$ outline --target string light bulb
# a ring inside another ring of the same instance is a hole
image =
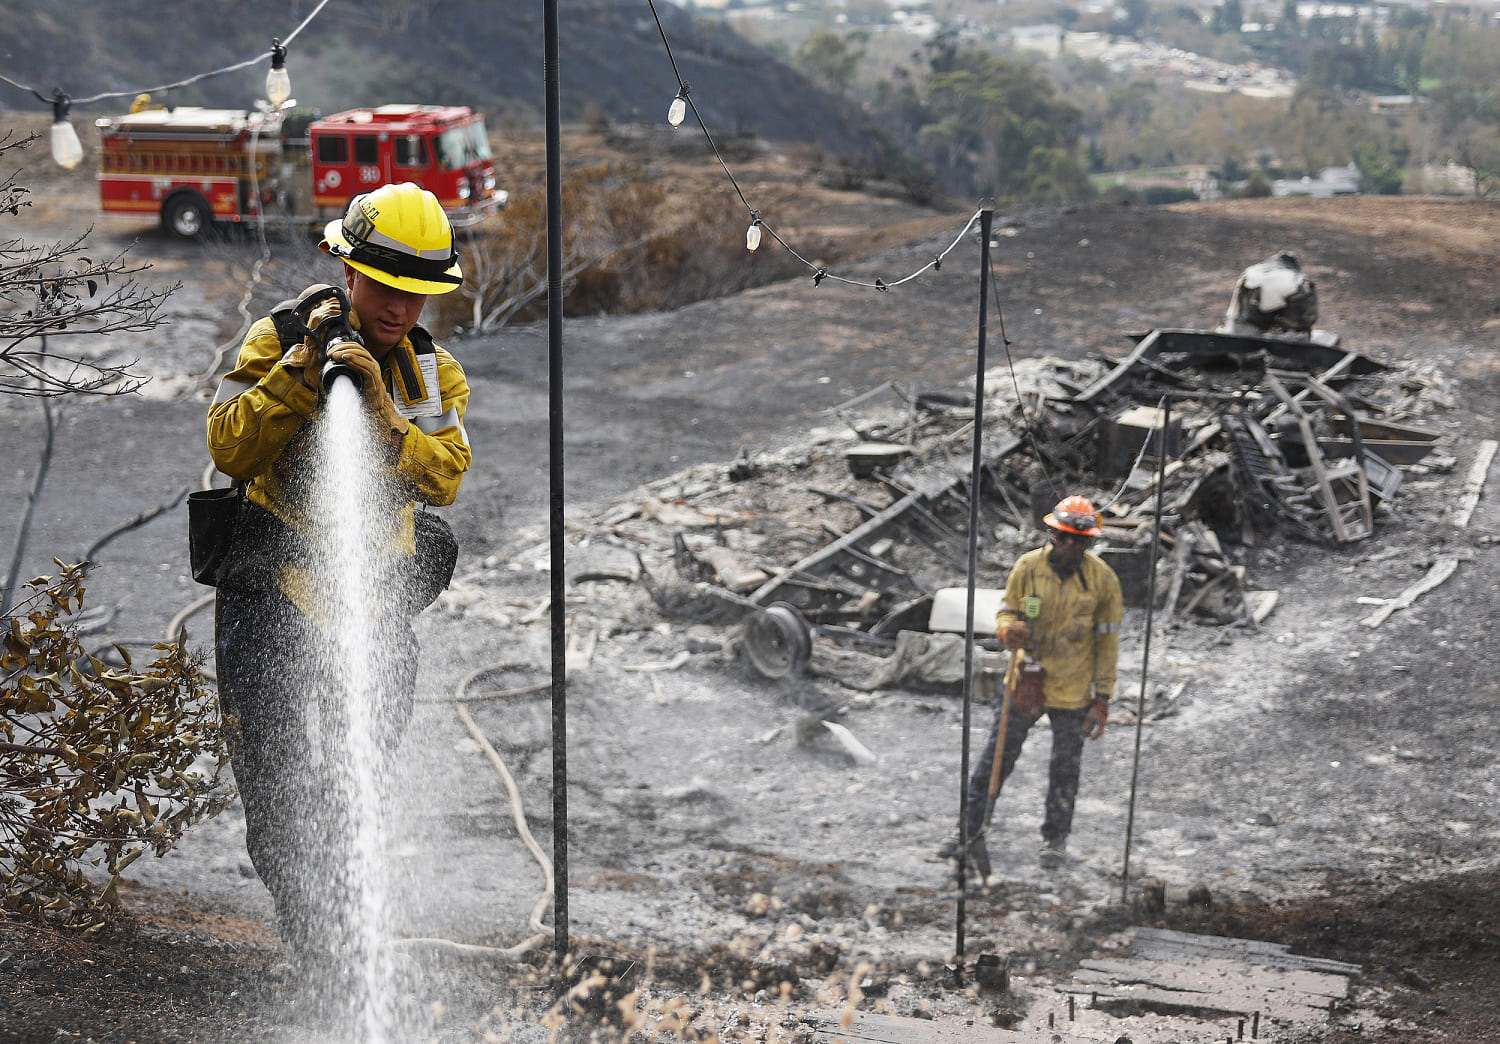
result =
[[[670,106],[667,118],[670,125],[674,128],[680,126],[685,118],[687,109],[687,96],[690,90],[689,83],[682,81],[678,92]]]
[[[290,78],[285,66],[287,51],[277,38],[273,38],[271,57],[271,67],[267,74],[265,85],[266,97],[273,110],[278,109],[290,98],[291,92]]]
[[[50,133],[50,143],[53,160],[63,169],[73,169],[80,163],[83,157],[82,147],[75,130],[67,118],[72,100],[59,88],[55,88],[53,99],[54,119]]]
[[[746,247],[749,252],[756,252],[761,242],[761,221],[759,211],[753,209],[751,223],[747,230],[746,237]]]

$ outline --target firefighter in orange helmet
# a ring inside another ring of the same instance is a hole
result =
[[[1096,507],[1084,496],[1065,497],[1043,520],[1050,538],[1048,544],[1022,555],[1011,570],[996,621],[996,636],[1010,651],[1024,650],[1027,659],[1040,668],[1040,687],[1020,685],[1004,698],[1011,699],[999,777],[1001,785],[1011,772],[1033,723],[1045,712],[1051,728],[1052,746],[1040,858],[1043,868],[1057,868],[1064,864],[1077,793],[1084,739],[1101,737],[1108,719],[1108,706],[1115,687],[1123,603],[1120,582],[1111,567],[1088,549],[1101,532]],[[988,741],[971,774],[966,801],[967,834],[973,844],[982,845],[990,777],[1002,717],[998,708]],[[950,839],[939,852],[946,859],[958,855],[958,840]]]

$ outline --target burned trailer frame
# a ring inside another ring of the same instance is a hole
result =
[[[1186,329],[1166,328],[1131,336],[1136,342],[1133,350],[1104,375],[1073,397],[1073,402],[1097,406],[1122,393],[1119,387],[1127,376],[1136,371],[1140,365],[1156,369],[1151,363],[1163,356],[1179,356],[1188,361],[1201,361],[1234,357],[1244,359],[1260,355],[1277,359],[1286,365],[1318,371],[1319,379],[1327,383],[1345,375],[1353,376],[1377,373],[1387,369],[1384,365],[1361,354],[1300,337],[1230,333]]]
[[[1371,537],[1379,504],[1391,502],[1401,482],[1400,470],[1436,449],[1437,434],[1395,421],[1405,412],[1381,406],[1379,377],[1393,368],[1326,337],[1163,328],[1132,336],[1134,348],[1118,361],[1099,356],[1090,367],[1045,358],[1013,411],[991,411],[978,484],[982,522],[1003,521],[1018,528],[1002,546],[1041,526],[1041,513],[1068,491],[1087,491],[1103,508],[1107,553],[1135,605],[1165,590],[1167,622],[1193,614],[1219,624],[1256,626],[1275,601],[1255,590],[1222,544],[1254,545],[1258,534],[1274,532],[1333,547]],[[829,542],[772,575],[744,597],[744,648],[751,663],[765,678],[782,679],[808,669],[815,638],[884,655],[899,647],[901,633],[949,631],[934,621],[935,596],[966,570],[970,464],[951,453],[949,443],[967,434],[960,424],[924,442],[913,410],[904,433],[862,429],[840,413],[861,441],[845,458],[853,477],[878,482],[891,499],[878,505],[844,492],[816,491],[859,507],[862,523]],[[1151,517],[1159,511],[1167,524],[1159,539],[1172,553],[1162,564],[1171,581],[1154,588],[1149,582]],[[1167,461],[1151,460],[1165,446]]]
[[[1342,387],[1390,369],[1384,364],[1332,342],[1304,336],[1158,328],[1135,338],[1133,350],[1075,397],[1075,402],[1106,410],[1129,394],[1133,401],[1153,392],[1181,401],[1212,400],[1236,466],[1245,508],[1264,526],[1282,524],[1300,538],[1327,544],[1349,543],[1369,537],[1375,524],[1372,493],[1388,503],[1401,480],[1392,460],[1414,464],[1434,448],[1435,434],[1362,415]],[[1221,373],[1226,362],[1255,376],[1230,387],[1201,375]]]
[[[871,474],[891,491],[895,499],[883,509],[855,501],[867,518],[862,524],[785,569],[750,594],[742,636],[747,657],[758,672],[773,681],[798,674],[806,667],[814,637],[890,650],[900,629],[925,630],[936,588],[889,558],[893,548],[919,543],[960,572],[965,567],[967,503],[971,482],[967,470],[938,469],[919,475],[910,489],[894,476],[878,468]],[[1023,444],[1020,436],[1007,436],[985,455],[978,490],[988,487],[984,475]],[[965,518],[950,525],[944,515]]]

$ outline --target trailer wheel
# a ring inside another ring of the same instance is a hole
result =
[[[211,209],[203,197],[191,192],[183,192],[169,198],[162,208],[162,226],[167,233],[177,238],[190,240],[201,237],[208,227],[211,220]]]
[[[744,648],[751,665],[758,674],[773,681],[795,678],[807,668],[811,651],[811,628],[794,607],[784,602],[777,602],[764,609],[753,612],[745,621],[743,632]]]

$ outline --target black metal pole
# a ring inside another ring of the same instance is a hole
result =
[[[557,0],[544,0],[544,64],[547,188],[549,440],[552,743],[554,947],[560,973],[569,951],[566,726],[566,629],[562,340],[563,300],[559,74],[559,32]]]
[[[970,730],[972,714],[974,627],[983,449],[984,385],[986,345],[988,284],[994,203],[987,198],[980,203],[981,259],[971,469],[969,488],[969,522],[962,711],[958,857],[955,955],[958,963],[956,974],[961,980],[965,943],[965,933],[968,833],[966,806],[970,756]]]
[[[1158,461],[1152,543],[1149,559],[1147,594],[1140,687],[1138,696],[1133,760],[1122,871],[1122,905],[1128,904],[1130,871],[1130,855],[1133,833],[1150,657],[1156,590],[1156,577],[1164,499],[1165,469],[1167,461],[1167,440],[1170,415],[1170,396],[1161,399],[1161,432],[1158,444]]]

